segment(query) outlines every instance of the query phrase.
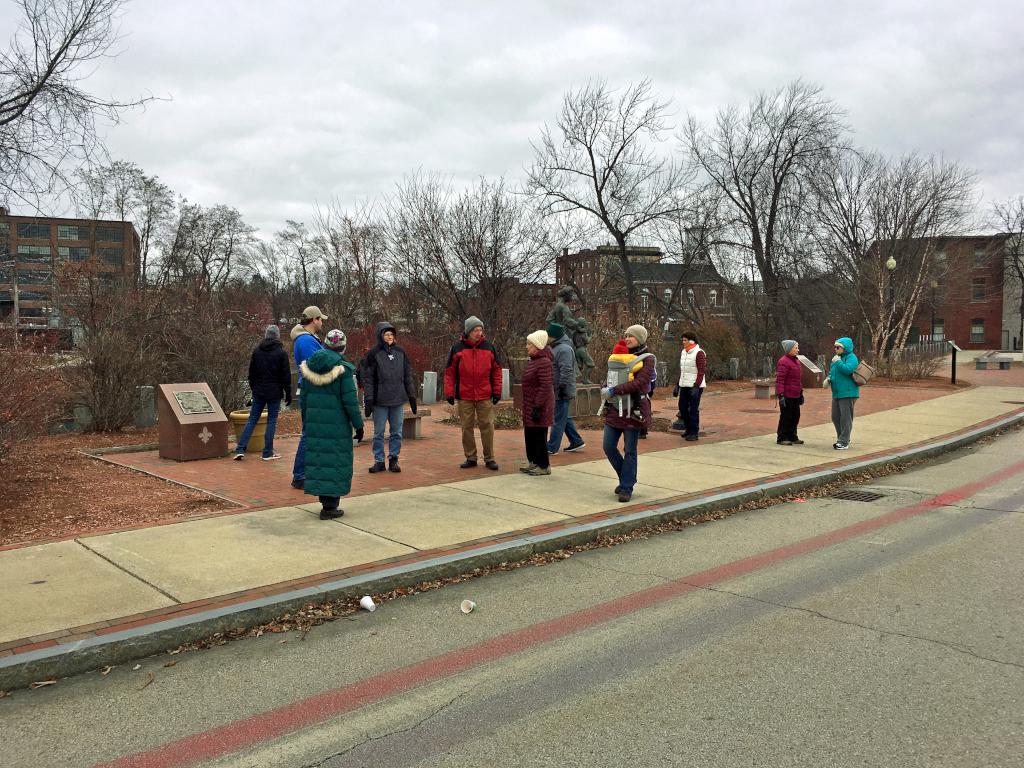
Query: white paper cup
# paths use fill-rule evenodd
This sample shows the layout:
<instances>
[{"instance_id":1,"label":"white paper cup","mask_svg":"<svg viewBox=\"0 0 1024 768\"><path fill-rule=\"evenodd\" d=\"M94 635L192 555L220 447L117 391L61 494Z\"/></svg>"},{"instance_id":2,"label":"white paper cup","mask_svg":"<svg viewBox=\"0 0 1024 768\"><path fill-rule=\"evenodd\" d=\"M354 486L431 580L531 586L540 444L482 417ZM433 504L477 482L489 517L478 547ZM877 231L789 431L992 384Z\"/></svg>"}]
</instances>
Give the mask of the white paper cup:
<instances>
[{"instance_id":1,"label":"white paper cup","mask_svg":"<svg viewBox=\"0 0 1024 768\"><path fill-rule=\"evenodd\" d=\"M361 597L359 602L361 607L366 610L370 612L375 611L377 606L374 602L372 597L368 595Z\"/></svg>"},{"instance_id":2,"label":"white paper cup","mask_svg":"<svg viewBox=\"0 0 1024 768\"><path fill-rule=\"evenodd\" d=\"M460 605L460 609L462 613L467 614L471 613L476 607L476 603L467 599L462 601Z\"/></svg>"}]
</instances>

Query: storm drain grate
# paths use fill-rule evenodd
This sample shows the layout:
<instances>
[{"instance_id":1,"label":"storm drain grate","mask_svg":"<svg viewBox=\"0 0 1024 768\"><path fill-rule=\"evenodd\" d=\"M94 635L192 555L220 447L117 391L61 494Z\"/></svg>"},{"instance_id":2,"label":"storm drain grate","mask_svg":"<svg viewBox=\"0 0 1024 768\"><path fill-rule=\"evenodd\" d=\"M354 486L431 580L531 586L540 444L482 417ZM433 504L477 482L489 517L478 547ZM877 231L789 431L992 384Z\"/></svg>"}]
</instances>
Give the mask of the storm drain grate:
<instances>
[{"instance_id":1,"label":"storm drain grate","mask_svg":"<svg viewBox=\"0 0 1024 768\"><path fill-rule=\"evenodd\" d=\"M851 490L847 489L832 494L832 498L841 500L865 502L872 502L884 498L884 494L867 491L857 490Z\"/></svg>"}]
</instances>

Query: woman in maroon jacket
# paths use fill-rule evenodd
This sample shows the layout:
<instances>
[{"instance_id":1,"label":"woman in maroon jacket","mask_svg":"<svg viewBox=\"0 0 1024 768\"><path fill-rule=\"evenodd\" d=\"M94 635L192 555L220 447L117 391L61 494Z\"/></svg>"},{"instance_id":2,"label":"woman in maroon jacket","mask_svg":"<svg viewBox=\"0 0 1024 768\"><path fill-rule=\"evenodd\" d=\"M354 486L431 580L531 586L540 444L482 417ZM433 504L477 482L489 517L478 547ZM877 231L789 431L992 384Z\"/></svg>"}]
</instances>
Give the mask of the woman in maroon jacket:
<instances>
[{"instance_id":1,"label":"woman in maroon jacket","mask_svg":"<svg viewBox=\"0 0 1024 768\"><path fill-rule=\"evenodd\" d=\"M634 378L626 383L602 388L602 395L605 399L603 447L606 456L616 472L619 481L614 491L619 501L624 503L630 501L637 477L637 448L640 431L651 424L651 403L649 397L656 370L656 360L646 347L648 332L643 326L633 325L625 330L624 340L630 352L638 356L646 354L641 370L634 374ZM634 416L634 409L630 409L622 416L609 399L616 395L632 395L638 402L638 413ZM619 452L618 446L620 439L623 443L623 452Z\"/></svg>"},{"instance_id":2,"label":"woman in maroon jacket","mask_svg":"<svg viewBox=\"0 0 1024 768\"><path fill-rule=\"evenodd\" d=\"M795 340L783 340L781 344L785 354L777 362L776 389L780 410L780 414L777 432L777 444L782 445L804 444L797 436L797 429L800 418L800 407L804 400L801 379L801 366L797 358L799 346Z\"/></svg>"},{"instance_id":3,"label":"woman in maroon jacket","mask_svg":"<svg viewBox=\"0 0 1024 768\"><path fill-rule=\"evenodd\" d=\"M547 345L548 336L545 330L539 330L527 335L527 351L529 361L522 378L522 415L526 452L529 464L519 470L531 476L551 475L547 448L547 430L553 423L555 401L554 397L553 374L554 357Z\"/></svg>"}]
</instances>

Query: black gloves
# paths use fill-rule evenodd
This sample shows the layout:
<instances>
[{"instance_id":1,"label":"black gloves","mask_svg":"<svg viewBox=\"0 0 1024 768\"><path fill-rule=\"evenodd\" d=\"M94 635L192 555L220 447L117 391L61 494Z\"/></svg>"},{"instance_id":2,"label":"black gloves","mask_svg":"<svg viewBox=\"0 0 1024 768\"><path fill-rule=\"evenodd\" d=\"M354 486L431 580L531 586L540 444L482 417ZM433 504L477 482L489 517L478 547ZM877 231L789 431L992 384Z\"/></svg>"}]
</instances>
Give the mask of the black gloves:
<instances>
[{"instance_id":1,"label":"black gloves","mask_svg":"<svg viewBox=\"0 0 1024 768\"><path fill-rule=\"evenodd\" d=\"M362 426L355 429L354 435L357 442L361 442L364 437L364 430Z\"/></svg>"},{"instance_id":2,"label":"black gloves","mask_svg":"<svg viewBox=\"0 0 1024 768\"><path fill-rule=\"evenodd\" d=\"M531 413L531 417L532 421L536 422L540 421L543 410L541 406L533 406Z\"/></svg>"},{"instance_id":3,"label":"black gloves","mask_svg":"<svg viewBox=\"0 0 1024 768\"><path fill-rule=\"evenodd\" d=\"M500 401L501 398L500 395L492 395L491 400L491 401L493 405L497 405Z\"/></svg>"},{"instance_id":4,"label":"black gloves","mask_svg":"<svg viewBox=\"0 0 1024 768\"><path fill-rule=\"evenodd\" d=\"M364 416L368 418L372 415L373 409L373 402L367 399L364 402Z\"/></svg>"},{"instance_id":5,"label":"black gloves","mask_svg":"<svg viewBox=\"0 0 1024 768\"><path fill-rule=\"evenodd\" d=\"M450 406L455 406L455 398L453 397L449 397L445 399Z\"/></svg>"},{"instance_id":6,"label":"black gloves","mask_svg":"<svg viewBox=\"0 0 1024 768\"><path fill-rule=\"evenodd\" d=\"M412 414L416 415L417 411L417 402L415 397L409 397L409 403Z\"/></svg>"},{"instance_id":7,"label":"black gloves","mask_svg":"<svg viewBox=\"0 0 1024 768\"><path fill-rule=\"evenodd\" d=\"M679 397L681 393L681 389L679 385L677 383L673 388L672 395L677 398Z\"/></svg>"}]
</instances>

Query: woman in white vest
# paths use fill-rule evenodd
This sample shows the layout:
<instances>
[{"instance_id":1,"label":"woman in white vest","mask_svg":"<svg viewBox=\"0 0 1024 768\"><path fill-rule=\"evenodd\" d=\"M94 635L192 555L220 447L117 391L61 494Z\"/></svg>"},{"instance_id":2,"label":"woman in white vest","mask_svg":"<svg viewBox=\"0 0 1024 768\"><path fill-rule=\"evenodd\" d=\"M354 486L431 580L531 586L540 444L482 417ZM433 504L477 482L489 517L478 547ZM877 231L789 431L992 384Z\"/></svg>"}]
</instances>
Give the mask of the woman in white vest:
<instances>
[{"instance_id":1,"label":"woman in white vest","mask_svg":"<svg viewBox=\"0 0 1024 768\"><path fill-rule=\"evenodd\" d=\"M706 355L697 342L697 337L695 331L688 331L682 334L682 349L680 357L680 375L674 393L678 398L679 416L684 433L683 438L688 441L698 441L699 429L699 409L701 396L706 385Z\"/></svg>"}]
</instances>

